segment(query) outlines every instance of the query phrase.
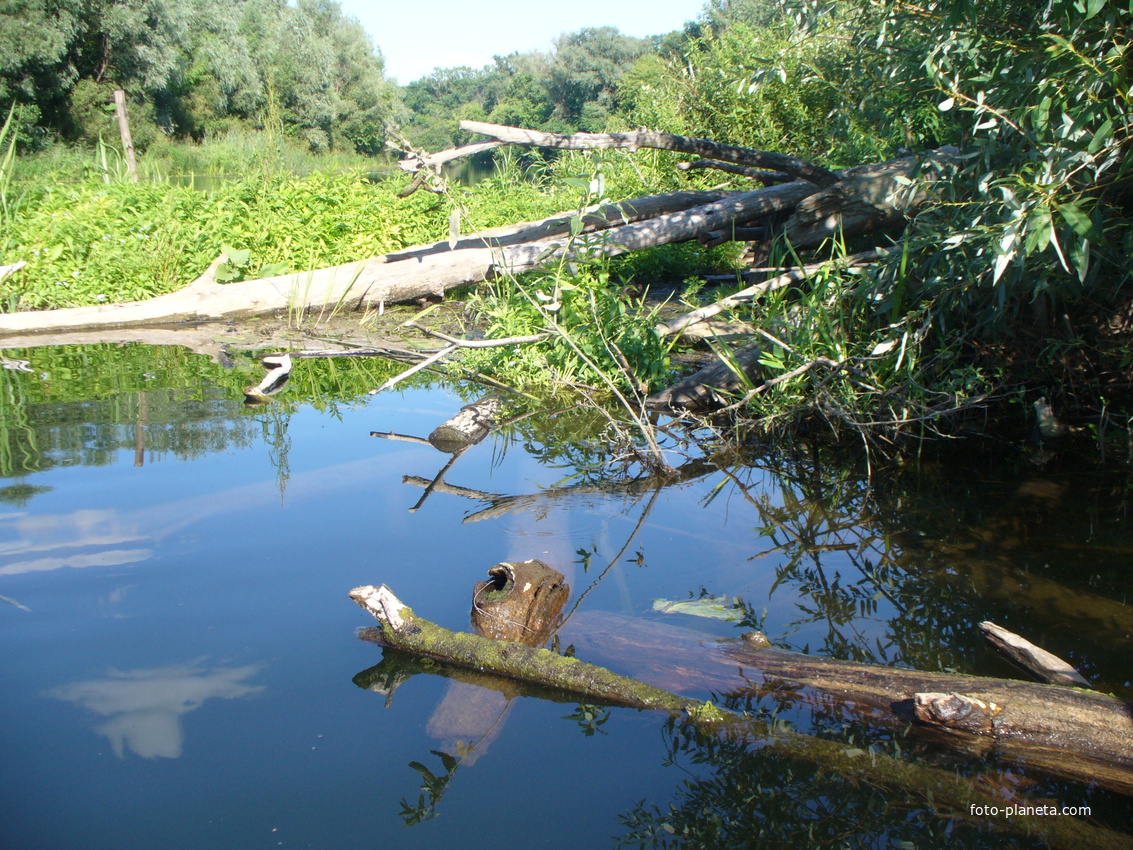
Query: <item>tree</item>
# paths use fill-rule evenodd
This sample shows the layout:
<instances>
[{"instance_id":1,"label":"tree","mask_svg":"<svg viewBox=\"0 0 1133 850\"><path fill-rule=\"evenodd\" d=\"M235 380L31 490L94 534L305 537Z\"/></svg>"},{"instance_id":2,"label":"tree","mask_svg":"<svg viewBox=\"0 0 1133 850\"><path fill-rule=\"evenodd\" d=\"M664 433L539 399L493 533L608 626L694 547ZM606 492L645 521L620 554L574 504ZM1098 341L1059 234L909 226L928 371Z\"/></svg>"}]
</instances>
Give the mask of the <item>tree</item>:
<instances>
[{"instance_id":1,"label":"tree","mask_svg":"<svg viewBox=\"0 0 1133 850\"><path fill-rule=\"evenodd\" d=\"M623 35L614 27L585 29L561 36L556 42L554 54L548 64L544 85L557 117L574 129L601 130L610 114L618 109L617 88L622 75L640 57L651 50L651 41Z\"/></svg>"}]
</instances>

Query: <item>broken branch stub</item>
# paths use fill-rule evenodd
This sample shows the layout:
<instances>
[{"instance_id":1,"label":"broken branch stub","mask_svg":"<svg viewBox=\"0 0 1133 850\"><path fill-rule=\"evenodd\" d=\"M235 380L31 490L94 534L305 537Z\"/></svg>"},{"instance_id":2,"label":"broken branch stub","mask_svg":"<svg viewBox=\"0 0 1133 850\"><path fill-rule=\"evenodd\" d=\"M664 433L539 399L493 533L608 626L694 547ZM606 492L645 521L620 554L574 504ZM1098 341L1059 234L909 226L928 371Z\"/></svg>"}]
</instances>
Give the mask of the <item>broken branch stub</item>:
<instances>
[{"instance_id":1,"label":"broken branch stub","mask_svg":"<svg viewBox=\"0 0 1133 850\"><path fill-rule=\"evenodd\" d=\"M1056 685L1092 689L1092 685L1069 663L1012 632L989 621L985 621L978 624L983 637L999 652L1038 681Z\"/></svg>"}]
</instances>

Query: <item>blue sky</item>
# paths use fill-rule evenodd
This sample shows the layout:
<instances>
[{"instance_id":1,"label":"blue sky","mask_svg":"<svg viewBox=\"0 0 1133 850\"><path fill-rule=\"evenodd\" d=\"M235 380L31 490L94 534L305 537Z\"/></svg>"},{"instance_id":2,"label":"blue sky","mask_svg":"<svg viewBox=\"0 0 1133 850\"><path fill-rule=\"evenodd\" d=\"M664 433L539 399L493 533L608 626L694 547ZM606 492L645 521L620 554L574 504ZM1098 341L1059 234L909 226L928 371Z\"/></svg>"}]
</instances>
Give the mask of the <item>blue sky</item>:
<instances>
[{"instance_id":1,"label":"blue sky","mask_svg":"<svg viewBox=\"0 0 1133 850\"><path fill-rule=\"evenodd\" d=\"M704 5L703 0L567 0L563 2L520 0L498 0L480 5L469 0L428 0L394 3L389 0L339 0L345 14L358 19L385 56L387 74L403 85L427 74L436 67L470 66L480 67L491 62L493 55L535 50L546 51L558 35L587 27L614 26L627 35L642 36L666 33L697 17Z\"/></svg>"}]
</instances>

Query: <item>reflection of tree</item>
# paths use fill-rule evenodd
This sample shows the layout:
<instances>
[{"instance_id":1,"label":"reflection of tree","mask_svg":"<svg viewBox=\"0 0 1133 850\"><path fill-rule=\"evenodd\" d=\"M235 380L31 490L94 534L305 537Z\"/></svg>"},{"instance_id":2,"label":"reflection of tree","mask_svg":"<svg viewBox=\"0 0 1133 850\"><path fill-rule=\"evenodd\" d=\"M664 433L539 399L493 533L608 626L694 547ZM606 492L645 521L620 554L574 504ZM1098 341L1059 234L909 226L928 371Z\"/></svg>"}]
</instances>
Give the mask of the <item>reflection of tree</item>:
<instances>
[{"instance_id":1,"label":"reflection of tree","mask_svg":"<svg viewBox=\"0 0 1133 850\"><path fill-rule=\"evenodd\" d=\"M967 812L941 812L930 798L841 778L823 770L819 764L793 758L770 747L703 733L689 725L671 720L665 728L666 765L685 774L674 799L665 807L641 801L620 819L627 831L615 840L618 846L738 848L755 847L802 848L887 847L1003 847L1047 847L1045 841L1005 836L993 821L984 827L967 819ZM875 751L898 755L900 749L893 741L859 739L843 731L838 739L846 741L846 752L868 761ZM1083 794L1059 786L1056 799L1065 805ZM772 736L777 721L768 715ZM1003 806L1004 799L988 797L989 801Z\"/></svg>"},{"instance_id":2,"label":"reflection of tree","mask_svg":"<svg viewBox=\"0 0 1133 850\"><path fill-rule=\"evenodd\" d=\"M987 461L925 458L920 464L875 465L870 477L853 453L812 449L765 452L741 465L720 467L728 482L714 497L729 491L739 494L751 508L756 532L763 542L749 558L776 571L772 592L795 599L795 616L772 638L789 641L794 633L819 627L820 642L795 647L840 659L906 665L928 670L959 669L978 673L988 654L973 624L992 618L1045 643L1109 688L1123 689L1128 678L1118 662L1133 630L1133 608L1125 603L1128 521L1124 499L1127 471L1067 466L1060 474L1008 469L991 476ZM740 586L726 592L748 596Z\"/></svg>"},{"instance_id":3,"label":"reflection of tree","mask_svg":"<svg viewBox=\"0 0 1133 850\"><path fill-rule=\"evenodd\" d=\"M94 730L109 739L117 758L123 758L126 747L143 758L165 757L174 758L181 756L184 734L181 724L181 716L199 708L208 698L233 699L263 691L263 687L245 684L259 669L255 666L207 669L195 664L178 666L111 672L107 678L83 681L53 689L46 696L78 704L109 719Z\"/></svg>"},{"instance_id":4,"label":"reflection of tree","mask_svg":"<svg viewBox=\"0 0 1133 850\"><path fill-rule=\"evenodd\" d=\"M306 359L294 370L284 404L272 404L266 413L247 414L241 403L245 383L260 367L250 359L240 359L236 369L225 369L206 358L176 347L99 345L53 346L15 351L33 365L30 373L0 369L0 478L47 470L59 464L106 465L117 462L122 451L131 451L138 466L143 450L151 461L170 456L184 460L251 445L257 434L256 416L272 421L266 432L280 468L281 487L287 481L286 452L281 442L286 436L286 421L302 402L336 415L342 406L366 404L368 391L396 368L396 363L375 357L328 360Z\"/></svg>"}]
</instances>

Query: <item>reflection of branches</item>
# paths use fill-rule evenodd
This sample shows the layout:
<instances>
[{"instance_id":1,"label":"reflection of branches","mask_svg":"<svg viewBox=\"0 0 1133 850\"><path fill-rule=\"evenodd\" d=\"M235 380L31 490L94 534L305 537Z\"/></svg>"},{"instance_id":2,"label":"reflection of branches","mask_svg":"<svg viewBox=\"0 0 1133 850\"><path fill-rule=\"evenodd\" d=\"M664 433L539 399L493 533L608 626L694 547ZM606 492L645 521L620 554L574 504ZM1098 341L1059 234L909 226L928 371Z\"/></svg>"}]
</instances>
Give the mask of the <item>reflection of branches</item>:
<instances>
[{"instance_id":1,"label":"reflection of branches","mask_svg":"<svg viewBox=\"0 0 1133 850\"><path fill-rule=\"evenodd\" d=\"M603 570L577 598L570 611L564 618L560 627L566 623L579 608L585 597L601 582L614 566L619 564L623 556L639 532L652 510L654 504L662 489L661 487L657 487L650 496L637 522L622 547Z\"/></svg>"},{"instance_id":2,"label":"reflection of branches","mask_svg":"<svg viewBox=\"0 0 1133 850\"><path fill-rule=\"evenodd\" d=\"M1122 842L1122 836L1106 828L1068 818L998 819L989 825L970 816L971 802L983 802L963 774L908 762L900 742L878 736L858 723L848 727L841 713L829 718L832 727L819 732L846 755L842 765L808 760L792 749L790 726L777 719L776 711L765 707L752 712L767 722L768 735L757 743L706 733L673 720L665 726L666 766L678 767L684 774L674 798L664 807L642 801L619 819L627 831L614 839L617 846L745 848L758 845L785 848L828 848L890 846L957 846L989 849L1022 840L1034 846L1103 847L1110 841ZM1090 800L1077 786L1054 781L1031 801L1047 795L1062 802ZM876 765L851 779L844 767Z\"/></svg>"},{"instance_id":3,"label":"reflection of branches","mask_svg":"<svg viewBox=\"0 0 1133 850\"><path fill-rule=\"evenodd\" d=\"M637 478L623 479L603 484L582 483L551 487L535 493L514 495L498 495L450 484L435 484L434 490L486 502L488 506L466 516L462 521L468 523L497 518L512 513L540 508L547 509L588 497L637 496L658 492L667 485L695 480L711 472L715 468L705 460L695 459L687 462L677 469L674 476L643 475ZM429 480L418 476L404 476L403 483L421 487L428 486Z\"/></svg>"}]
</instances>

